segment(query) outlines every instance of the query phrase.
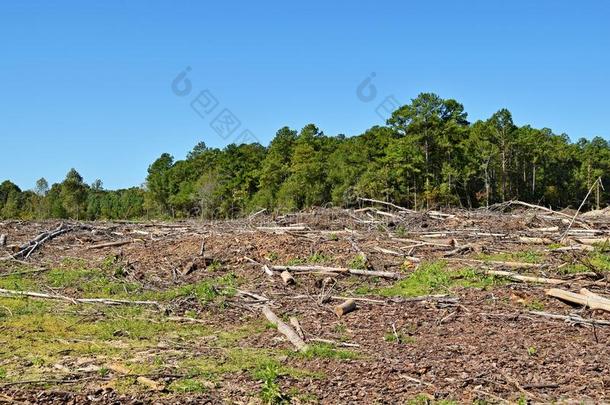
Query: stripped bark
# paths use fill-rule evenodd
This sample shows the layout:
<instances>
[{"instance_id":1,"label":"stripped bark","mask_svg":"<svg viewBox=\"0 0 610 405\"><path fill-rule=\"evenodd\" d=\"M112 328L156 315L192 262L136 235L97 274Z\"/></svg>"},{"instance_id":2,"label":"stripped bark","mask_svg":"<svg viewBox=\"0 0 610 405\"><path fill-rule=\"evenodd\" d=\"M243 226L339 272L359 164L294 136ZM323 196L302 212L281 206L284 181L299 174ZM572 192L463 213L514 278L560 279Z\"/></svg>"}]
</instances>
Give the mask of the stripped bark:
<instances>
[{"instance_id":1,"label":"stripped bark","mask_svg":"<svg viewBox=\"0 0 610 405\"><path fill-rule=\"evenodd\" d=\"M275 265L270 268L275 271L286 271L284 270L300 273L331 274L331 275L344 273L374 277L391 278L395 279L400 277L399 273L380 271L345 268L321 266L298 266Z\"/></svg>"},{"instance_id":2,"label":"stripped bark","mask_svg":"<svg viewBox=\"0 0 610 405\"><path fill-rule=\"evenodd\" d=\"M28 297L45 299L62 300L75 304L84 303L110 305L147 305L159 307L159 303L155 301L141 301L121 300L105 298L73 298L65 296L42 293L30 291L19 291L4 289L0 289L0 295L3 295L11 297Z\"/></svg>"},{"instance_id":3,"label":"stripped bark","mask_svg":"<svg viewBox=\"0 0 610 405\"><path fill-rule=\"evenodd\" d=\"M538 283L551 284L562 284L568 282L565 280L557 279L540 277L530 276L521 275L516 273L506 271L488 270L484 274L496 276L506 277L512 280L526 282Z\"/></svg>"},{"instance_id":4,"label":"stripped bark","mask_svg":"<svg viewBox=\"0 0 610 405\"><path fill-rule=\"evenodd\" d=\"M267 304L262 307L262 312L269 322L276 326L279 332L283 334L299 351L304 352L308 350L308 346L295 330L280 319L276 315L270 308Z\"/></svg>"},{"instance_id":5,"label":"stripped bark","mask_svg":"<svg viewBox=\"0 0 610 405\"><path fill-rule=\"evenodd\" d=\"M545 291L546 295L550 296L572 303L582 305L586 307L593 309L598 309L610 312L610 300L596 296L590 296L554 288Z\"/></svg>"}]
</instances>

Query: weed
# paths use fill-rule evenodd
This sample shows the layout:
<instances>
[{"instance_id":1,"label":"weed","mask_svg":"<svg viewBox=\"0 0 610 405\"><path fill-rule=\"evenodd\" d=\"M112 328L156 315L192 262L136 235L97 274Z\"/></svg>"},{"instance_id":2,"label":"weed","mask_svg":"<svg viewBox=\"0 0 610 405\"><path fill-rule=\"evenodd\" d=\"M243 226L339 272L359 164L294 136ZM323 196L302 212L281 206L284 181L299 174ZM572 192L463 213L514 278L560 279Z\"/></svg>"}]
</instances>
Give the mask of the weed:
<instances>
[{"instance_id":1,"label":"weed","mask_svg":"<svg viewBox=\"0 0 610 405\"><path fill-rule=\"evenodd\" d=\"M388 331L384 336L384 340L387 342L397 343L408 344L414 344L416 339L412 337L399 332L396 334L392 331Z\"/></svg>"},{"instance_id":2,"label":"weed","mask_svg":"<svg viewBox=\"0 0 610 405\"><path fill-rule=\"evenodd\" d=\"M482 275L473 269L467 268L451 272L446 267L446 263L441 261L423 263L405 279L399 281L392 286L386 288L378 289L380 294L386 296L397 296L410 297L441 292L447 292L450 288L459 286L464 287L469 287L486 288L499 282L495 278Z\"/></svg>"},{"instance_id":3,"label":"weed","mask_svg":"<svg viewBox=\"0 0 610 405\"><path fill-rule=\"evenodd\" d=\"M307 263L316 264L321 264L326 262L330 260L327 256L320 252L316 252L308 257L306 261Z\"/></svg>"},{"instance_id":4,"label":"weed","mask_svg":"<svg viewBox=\"0 0 610 405\"><path fill-rule=\"evenodd\" d=\"M396 235L401 238L402 238L406 237L408 232L407 230L404 226L400 225L395 230Z\"/></svg>"},{"instance_id":5,"label":"weed","mask_svg":"<svg viewBox=\"0 0 610 405\"><path fill-rule=\"evenodd\" d=\"M332 345L324 343L318 343L310 346L306 352L300 352L295 355L310 359L313 358L329 358L343 360L347 360L354 359L358 357L357 353L348 350L342 349L335 349Z\"/></svg>"},{"instance_id":6,"label":"weed","mask_svg":"<svg viewBox=\"0 0 610 405\"><path fill-rule=\"evenodd\" d=\"M279 256L278 255L276 252L272 251L268 253L266 257L268 260L273 262L273 261L277 260Z\"/></svg>"},{"instance_id":7,"label":"weed","mask_svg":"<svg viewBox=\"0 0 610 405\"><path fill-rule=\"evenodd\" d=\"M536 299L532 299L534 300L526 301L524 304L525 307L531 310L536 311L543 311L544 309L544 303Z\"/></svg>"},{"instance_id":8,"label":"weed","mask_svg":"<svg viewBox=\"0 0 610 405\"><path fill-rule=\"evenodd\" d=\"M351 268L356 269L366 269L366 258L363 253L359 253L359 254L355 256L349 264L348 266Z\"/></svg>"},{"instance_id":9,"label":"weed","mask_svg":"<svg viewBox=\"0 0 610 405\"><path fill-rule=\"evenodd\" d=\"M287 394L283 393L277 381L281 374L279 363L272 361L259 365L252 373L255 379L262 381L262 385L260 393L260 396L263 402L269 404L276 404L289 403L290 399Z\"/></svg>"}]
</instances>

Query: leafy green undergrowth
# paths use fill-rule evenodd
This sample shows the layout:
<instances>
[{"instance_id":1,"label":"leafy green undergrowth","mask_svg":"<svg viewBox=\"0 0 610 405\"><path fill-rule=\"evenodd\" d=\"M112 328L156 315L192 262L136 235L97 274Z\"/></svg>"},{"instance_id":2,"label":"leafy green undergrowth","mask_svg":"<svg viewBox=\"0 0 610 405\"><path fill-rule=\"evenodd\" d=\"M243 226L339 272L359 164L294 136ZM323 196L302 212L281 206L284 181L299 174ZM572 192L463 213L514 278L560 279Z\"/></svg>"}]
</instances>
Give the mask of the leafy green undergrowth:
<instances>
[{"instance_id":1,"label":"leafy green undergrowth","mask_svg":"<svg viewBox=\"0 0 610 405\"><path fill-rule=\"evenodd\" d=\"M375 293L389 297L393 296L412 297L437 293L448 293L452 287L462 287L485 288L503 283L502 281L492 276L484 275L471 268L465 268L453 271L447 268L447 263L443 261L421 263L419 267L405 278L388 287L368 289L360 289L356 292L368 294Z\"/></svg>"},{"instance_id":2,"label":"leafy green undergrowth","mask_svg":"<svg viewBox=\"0 0 610 405\"><path fill-rule=\"evenodd\" d=\"M590 252L582 257L575 263L569 264L558 269L561 274L574 274L594 271L603 273L610 272L610 255L607 251L607 247L596 246L594 251ZM571 258L567 257L568 261Z\"/></svg>"}]
</instances>

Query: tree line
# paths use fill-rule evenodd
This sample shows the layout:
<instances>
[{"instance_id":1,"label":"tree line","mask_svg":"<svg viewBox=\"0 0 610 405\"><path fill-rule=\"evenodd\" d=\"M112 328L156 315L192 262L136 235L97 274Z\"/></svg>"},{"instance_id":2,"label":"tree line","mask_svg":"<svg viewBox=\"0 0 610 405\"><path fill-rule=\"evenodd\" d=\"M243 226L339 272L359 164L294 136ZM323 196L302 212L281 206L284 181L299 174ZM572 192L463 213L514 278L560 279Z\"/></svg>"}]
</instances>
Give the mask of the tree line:
<instances>
[{"instance_id":1,"label":"tree line","mask_svg":"<svg viewBox=\"0 0 610 405\"><path fill-rule=\"evenodd\" d=\"M573 144L566 134L555 134L548 128L538 129L528 125L516 126L508 109L500 109L488 119L470 123L461 103L429 93L422 93L408 104L397 109L383 126L374 126L358 136L328 136L312 123L298 131L287 127L280 128L267 148L259 144L231 144L222 149L208 147L202 142L196 145L183 160L176 160L165 152L149 166L145 184L141 187L112 191L103 189L101 180L88 185L74 168L62 182L50 186L42 177L32 190L23 191L8 180L0 184L0 217L31 219L57 218L98 219L181 218L189 217L218 218L238 217L259 209L282 212L324 205L347 207L355 206L359 197L386 200L409 208L424 209L454 206L474 208L513 199L559 208L578 206L589 191L594 190L586 208L602 206L609 196L610 145L603 138L581 139Z\"/></svg>"}]
</instances>

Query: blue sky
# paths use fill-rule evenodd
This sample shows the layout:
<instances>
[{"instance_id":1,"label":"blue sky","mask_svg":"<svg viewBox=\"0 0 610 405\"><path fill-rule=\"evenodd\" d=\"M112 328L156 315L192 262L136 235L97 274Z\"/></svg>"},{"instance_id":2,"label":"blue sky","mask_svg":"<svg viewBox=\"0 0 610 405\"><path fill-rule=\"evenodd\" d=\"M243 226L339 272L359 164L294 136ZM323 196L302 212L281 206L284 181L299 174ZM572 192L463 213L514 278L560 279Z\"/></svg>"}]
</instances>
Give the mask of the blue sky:
<instances>
[{"instance_id":1,"label":"blue sky","mask_svg":"<svg viewBox=\"0 0 610 405\"><path fill-rule=\"evenodd\" d=\"M463 102L471 120L484 119L503 106L511 110L516 123L552 128L557 133L565 132L574 140L581 137L610 136L606 97L610 90L610 3L603 1L413 1L204 2L200 1L25 1L0 2L0 181L9 178L26 190L42 175L52 182L61 181L70 167L76 167L88 183L100 177L108 189L142 184L149 164L164 151L180 159L201 139L211 146L224 146L247 128L265 145L284 124L298 129L313 121L327 134L357 134L382 121L375 109L389 95L404 104L421 92L431 92ZM210 122L226 107L242 123L235 133L224 139L211 128ZM199 115L189 105L205 89L218 103L212 113ZM181 97L172 93L172 80L188 66L192 93ZM367 103L356 97L357 86L372 73L377 96Z\"/></svg>"}]
</instances>

